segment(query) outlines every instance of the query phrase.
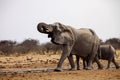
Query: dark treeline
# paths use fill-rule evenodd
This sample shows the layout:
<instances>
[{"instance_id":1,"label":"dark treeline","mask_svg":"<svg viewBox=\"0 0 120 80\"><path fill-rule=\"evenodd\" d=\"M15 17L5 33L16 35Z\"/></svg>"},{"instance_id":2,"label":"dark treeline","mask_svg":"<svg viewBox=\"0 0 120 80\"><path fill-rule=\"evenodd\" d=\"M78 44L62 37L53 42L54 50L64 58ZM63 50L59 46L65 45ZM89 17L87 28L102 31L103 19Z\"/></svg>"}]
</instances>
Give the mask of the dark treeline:
<instances>
[{"instance_id":1,"label":"dark treeline","mask_svg":"<svg viewBox=\"0 0 120 80\"><path fill-rule=\"evenodd\" d=\"M111 39L107 39L104 43L101 39L101 44L110 44L116 49L120 49L120 38L109 38Z\"/></svg>"},{"instance_id":2,"label":"dark treeline","mask_svg":"<svg viewBox=\"0 0 120 80\"><path fill-rule=\"evenodd\" d=\"M38 40L30 39L25 39L27 40L22 41L24 42L18 43L15 41L8 40L4 40L0 41L0 54L7 55L14 54L18 53L16 54L25 54L30 52L34 52L40 54L44 54L48 53L53 52L53 54L55 54L62 49L62 47L51 43L49 42L44 44L40 44Z\"/></svg>"},{"instance_id":3,"label":"dark treeline","mask_svg":"<svg viewBox=\"0 0 120 80\"><path fill-rule=\"evenodd\" d=\"M15 41L8 40L4 40L0 41L0 54L7 55L14 54L18 53L16 54L25 54L30 52L34 52L40 54L47 54L45 53L49 54L47 53L57 54L59 50L60 52L62 48L62 46L60 46L53 44L49 42L44 44L40 44L38 40L30 39L25 39L27 40L22 41L24 42L18 43ZM120 49L120 39L118 38L113 38L109 39L104 42L101 40L101 44L110 44L116 49Z\"/></svg>"}]
</instances>

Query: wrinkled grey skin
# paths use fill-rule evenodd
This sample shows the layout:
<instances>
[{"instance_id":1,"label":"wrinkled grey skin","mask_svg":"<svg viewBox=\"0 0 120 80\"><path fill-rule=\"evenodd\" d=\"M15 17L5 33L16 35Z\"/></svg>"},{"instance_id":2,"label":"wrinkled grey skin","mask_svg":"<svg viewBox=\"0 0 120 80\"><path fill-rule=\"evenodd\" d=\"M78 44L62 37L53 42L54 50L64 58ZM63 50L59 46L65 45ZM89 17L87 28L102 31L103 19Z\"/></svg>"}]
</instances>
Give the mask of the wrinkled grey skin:
<instances>
[{"instance_id":1,"label":"wrinkled grey skin","mask_svg":"<svg viewBox=\"0 0 120 80\"><path fill-rule=\"evenodd\" d=\"M109 44L104 44L106 45L100 45L98 50L98 54L96 56L100 59L109 61L108 62L107 69L111 68L110 67L110 63L113 62L114 66L115 64L116 69L119 69L120 67L116 61L115 60L115 56L113 56L117 53L116 52L113 46ZM85 68L88 64L88 58L83 58L83 66L84 70ZM79 60L80 57L78 56L76 56L77 69L79 70L80 69ZM94 61L93 60L93 62L94 62Z\"/></svg>"},{"instance_id":2,"label":"wrinkled grey skin","mask_svg":"<svg viewBox=\"0 0 120 80\"><path fill-rule=\"evenodd\" d=\"M100 46L99 50L100 48L98 55L98 57L99 59L108 60L107 70L109 67L110 69L110 64L112 61L115 66L117 70L119 67L118 63L116 63L114 55L116 54L116 51L113 46L108 44L109 45L100 45Z\"/></svg>"},{"instance_id":3,"label":"wrinkled grey skin","mask_svg":"<svg viewBox=\"0 0 120 80\"><path fill-rule=\"evenodd\" d=\"M79 29L75 29L69 26L61 24L61 23L48 24L44 23L39 23L37 27L38 31L42 33L48 34L48 38L49 37L51 38L51 42L55 43L53 44L63 45L63 51L61 57L59 61L56 69L55 70L55 71L59 71L63 70L61 68L62 64L67 57L69 61L71 66L71 70L74 70L75 69L75 65L73 60L73 56L71 55L76 55L82 57L87 57L89 58L88 63L88 67L87 65L86 69L93 69L91 68L93 59L95 59L97 63L98 63L100 67L101 65L97 57L94 56L98 53L97 52L99 44L99 39L98 37L93 30L84 28Z\"/></svg>"}]
</instances>

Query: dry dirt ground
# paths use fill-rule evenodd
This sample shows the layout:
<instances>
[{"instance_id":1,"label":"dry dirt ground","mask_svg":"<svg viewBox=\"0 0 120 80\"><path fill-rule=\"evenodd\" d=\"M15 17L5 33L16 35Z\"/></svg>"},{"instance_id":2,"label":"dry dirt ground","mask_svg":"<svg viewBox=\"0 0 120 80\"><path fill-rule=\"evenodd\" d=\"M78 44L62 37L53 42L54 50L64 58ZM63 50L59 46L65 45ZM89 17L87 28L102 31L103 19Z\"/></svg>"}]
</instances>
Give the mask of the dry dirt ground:
<instances>
[{"instance_id":1,"label":"dry dirt ground","mask_svg":"<svg viewBox=\"0 0 120 80\"><path fill-rule=\"evenodd\" d=\"M65 69L61 72L54 72L53 69L56 68L58 60L59 60L60 56L61 55L46 55L30 54L26 54L28 55L14 56L10 56L8 57L4 56L0 56L0 80L120 80L120 69L115 69L114 65L112 63L110 69L105 69L107 65L107 61L100 60L102 61L100 62L104 65L104 69L102 70L98 70L96 64L94 63L93 65L94 69L92 70L83 70L82 67L82 61L80 61L81 69L82 70L69 71L70 66L67 59L65 61L62 68ZM120 58L119 56L116 60L120 65Z\"/></svg>"}]
</instances>

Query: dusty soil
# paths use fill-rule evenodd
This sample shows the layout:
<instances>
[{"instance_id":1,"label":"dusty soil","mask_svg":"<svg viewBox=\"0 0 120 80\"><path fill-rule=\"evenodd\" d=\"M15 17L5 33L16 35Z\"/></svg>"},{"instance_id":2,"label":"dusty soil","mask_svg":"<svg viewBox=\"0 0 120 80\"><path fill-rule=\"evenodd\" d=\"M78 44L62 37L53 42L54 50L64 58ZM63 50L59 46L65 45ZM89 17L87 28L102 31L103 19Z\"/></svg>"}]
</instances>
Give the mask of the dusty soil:
<instances>
[{"instance_id":1,"label":"dusty soil","mask_svg":"<svg viewBox=\"0 0 120 80\"><path fill-rule=\"evenodd\" d=\"M112 63L110 69L105 69L107 65L107 61L103 61L102 59L101 63L104 65L104 69L102 70L98 70L96 65L95 63L93 64L94 68L93 70L83 70L82 67L82 61L80 61L81 69L82 70L69 71L70 66L67 59L65 61L62 68L65 69L61 72L54 72L55 67L56 68L58 60L59 60L60 56L61 55L46 55L30 54L26 54L28 55L16 56L10 56L8 57L4 56L0 56L0 80L120 80L120 69L115 69L114 65ZM116 60L120 65L120 58L119 56Z\"/></svg>"}]
</instances>

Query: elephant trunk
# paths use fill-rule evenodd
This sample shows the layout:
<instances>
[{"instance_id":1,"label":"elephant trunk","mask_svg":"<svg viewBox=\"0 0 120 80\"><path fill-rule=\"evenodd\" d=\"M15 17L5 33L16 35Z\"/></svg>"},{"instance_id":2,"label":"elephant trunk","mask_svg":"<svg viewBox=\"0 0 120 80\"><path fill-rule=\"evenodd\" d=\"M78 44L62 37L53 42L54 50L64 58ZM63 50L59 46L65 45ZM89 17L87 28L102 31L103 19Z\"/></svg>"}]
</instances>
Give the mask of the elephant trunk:
<instances>
[{"instance_id":1,"label":"elephant trunk","mask_svg":"<svg viewBox=\"0 0 120 80\"><path fill-rule=\"evenodd\" d=\"M52 32L52 30L50 26L48 24L44 23L39 23L37 27L37 29L39 32L48 34Z\"/></svg>"}]
</instances>

